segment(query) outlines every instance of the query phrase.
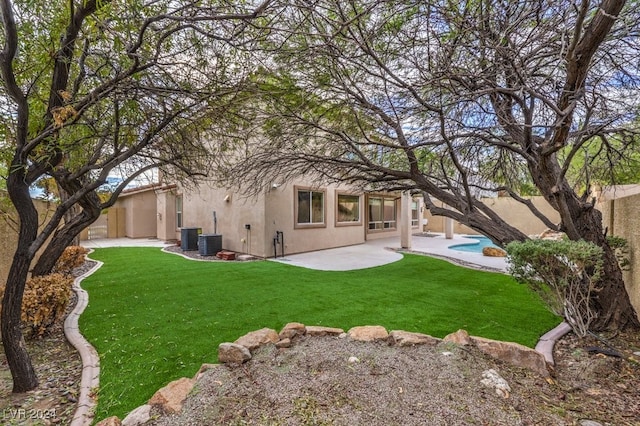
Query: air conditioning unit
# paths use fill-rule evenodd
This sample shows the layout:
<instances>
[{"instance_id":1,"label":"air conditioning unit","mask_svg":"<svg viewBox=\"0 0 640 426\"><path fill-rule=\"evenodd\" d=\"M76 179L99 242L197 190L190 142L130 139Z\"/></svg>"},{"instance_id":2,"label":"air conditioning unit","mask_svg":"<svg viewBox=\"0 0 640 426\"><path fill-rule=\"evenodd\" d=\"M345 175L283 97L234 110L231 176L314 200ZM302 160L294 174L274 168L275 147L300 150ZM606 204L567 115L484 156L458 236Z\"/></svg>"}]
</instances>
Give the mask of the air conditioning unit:
<instances>
[{"instance_id":1,"label":"air conditioning unit","mask_svg":"<svg viewBox=\"0 0 640 426\"><path fill-rule=\"evenodd\" d=\"M184 251L198 250L198 236L201 232L201 228L181 228L181 249Z\"/></svg>"},{"instance_id":2,"label":"air conditioning unit","mask_svg":"<svg viewBox=\"0 0 640 426\"><path fill-rule=\"evenodd\" d=\"M199 254L203 256L211 256L215 255L222 250L222 234L203 234L198 237L198 244Z\"/></svg>"}]
</instances>

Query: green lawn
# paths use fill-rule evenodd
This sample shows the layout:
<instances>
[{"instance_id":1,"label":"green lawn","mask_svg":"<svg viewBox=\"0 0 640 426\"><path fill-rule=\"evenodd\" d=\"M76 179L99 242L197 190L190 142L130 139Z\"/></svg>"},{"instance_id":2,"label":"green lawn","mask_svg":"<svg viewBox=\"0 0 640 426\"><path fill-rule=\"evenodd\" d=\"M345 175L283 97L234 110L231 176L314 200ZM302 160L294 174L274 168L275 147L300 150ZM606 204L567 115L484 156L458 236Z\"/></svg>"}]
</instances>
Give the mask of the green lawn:
<instances>
[{"instance_id":1,"label":"green lawn","mask_svg":"<svg viewBox=\"0 0 640 426\"><path fill-rule=\"evenodd\" d=\"M416 255L407 255L399 262L364 270L340 272L317 271L266 261L240 263L196 262L152 248L107 248L97 250L90 257L104 262L104 266L81 283L89 293L89 305L80 318L80 330L99 352L101 371L97 420L114 414L122 418L133 408L145 403L156 390L178 377L192 377L202 363L216 363L218 343L235 340L247 332L265 327L279 331L287 322L299 322L309 325L322 325L347 329L359 325L381 325L390 330L416 331L439 337L463 328L475 335L534 346L539 336L561 321L548 311L535 295L506 275L472 270L452 265L444 261Z\"/></svg>"}]
</instances>

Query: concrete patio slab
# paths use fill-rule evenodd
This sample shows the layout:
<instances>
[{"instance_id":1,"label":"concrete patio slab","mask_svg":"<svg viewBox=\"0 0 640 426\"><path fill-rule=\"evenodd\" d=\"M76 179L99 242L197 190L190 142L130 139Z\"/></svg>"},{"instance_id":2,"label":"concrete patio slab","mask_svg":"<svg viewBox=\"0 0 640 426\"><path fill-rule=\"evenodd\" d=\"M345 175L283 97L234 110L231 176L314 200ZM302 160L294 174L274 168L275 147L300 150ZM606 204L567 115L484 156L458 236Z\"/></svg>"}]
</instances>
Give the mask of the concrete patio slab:
<instances>
[{"instance_id":1,"label":"concrete patio slab","mask_svg":"<svg viewBox=\"0 0 640 426\"><path fill-rule=\"evenodd\" d=\"M363 269L388 264L402 259L402 254L396 251L402 249L399 237L367 241L363 244L298 254L287 255L283 258L271 259L270 260L312 269L342 271L346 270ZM444 234L432 234L428 237L413 235L409 251L427 254L431 254L441 257L457 259L470 264L502 271L506 271L506 262L504 258L487 257L482 254L450 249L447 247L458 244L473 243L471 239L456 235L453 239L446 239Z\"/></svg>"}]
</instances>

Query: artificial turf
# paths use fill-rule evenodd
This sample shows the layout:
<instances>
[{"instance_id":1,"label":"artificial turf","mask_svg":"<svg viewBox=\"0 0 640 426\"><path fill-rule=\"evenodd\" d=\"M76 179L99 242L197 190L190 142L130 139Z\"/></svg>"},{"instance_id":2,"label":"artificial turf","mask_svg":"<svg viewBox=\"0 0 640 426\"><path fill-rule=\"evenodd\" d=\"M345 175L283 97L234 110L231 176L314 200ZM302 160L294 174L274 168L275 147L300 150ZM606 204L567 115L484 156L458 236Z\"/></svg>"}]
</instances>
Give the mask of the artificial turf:
<instances>
[{"instance_id":1,"label":"artificial turf","mask_svg":"<svg viewBox=\"0 0 640 426\"><path fill-rule=\"evenodd\" d=\"M401 261L378 267L353 271L316 271L274 262L196 262L152 248L104 248L91 253L91 258L104 262L103 266L80 284L89 292L89 305L80 318L80 330L100 354L100 387L96 420L117 414L121 419L132 409L145 403L157 389L180 377L192 377L202 364L217 362L217 346L223 342L231 342L250 331L266 327L279 331L288 322L344 328L362 325L381 325L390 330L414 331L442 337L461 328L473 335L534 346L539 336L557 324L561 320L549 312L535 294L506 275L462 268L441 260L415 255L405 255Z\"/></svg>"}]
</instances>

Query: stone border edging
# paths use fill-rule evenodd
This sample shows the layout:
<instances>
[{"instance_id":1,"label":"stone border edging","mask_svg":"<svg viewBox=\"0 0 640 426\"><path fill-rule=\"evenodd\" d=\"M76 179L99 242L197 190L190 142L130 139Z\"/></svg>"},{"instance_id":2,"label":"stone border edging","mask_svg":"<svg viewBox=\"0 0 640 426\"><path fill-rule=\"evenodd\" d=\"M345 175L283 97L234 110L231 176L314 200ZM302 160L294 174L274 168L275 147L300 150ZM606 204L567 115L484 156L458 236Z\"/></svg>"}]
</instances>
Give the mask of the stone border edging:
<instances>
[{"instance_id":1,"label":"stone border edging","mask_svg":"<svg viewBox=\"0 0 640 426\"><path fill-rule=\"evenodd\" d=\"M97 263L90 270L75 278L72 290L77 294L77 301L75 307L65 320L64 325L64 334L68 341L73 345L80 355L82 363L82 372L80 386L80 391L77 406L70 425L73 426L84 426L89 425L93 422L94 414L93 409L97 403L91 396L93 392L99 385L99 376L100 370L98 353L95 349L84 337L79 331L78 320L80 316L84 311L88 304L88 293L80 287L80 283L83 279L91 275L103 265L103 262L91 259L90 260Z\"/></svg>"},{"instance_id":2,"label":"stone border edging","mask_svg":"<svg viewBox=\"0 0 640 426\"><path fill-rule=\"evenodd\" d=\"M572 329L570 325L564 321L541 337L538 342L534 349L538 352L543 354L547 362L554 366L555 366L555 362L553 356L553 350L556 343L560 338L569 333Z\"/></svg>"},{"instance_id":3,"label":"stone border edging","mask_svg":"<svg viewBox=\"0 0 640 426\"><path fill-rule=\"evenodd\" d=\"M166 250L166 246L161 249L162 252L172 254L179 256L188 260L204 262L214 262L220 260L218 259L200 259L191 257L179 252L177 252Z\"/></svg>"}]
</instances>

